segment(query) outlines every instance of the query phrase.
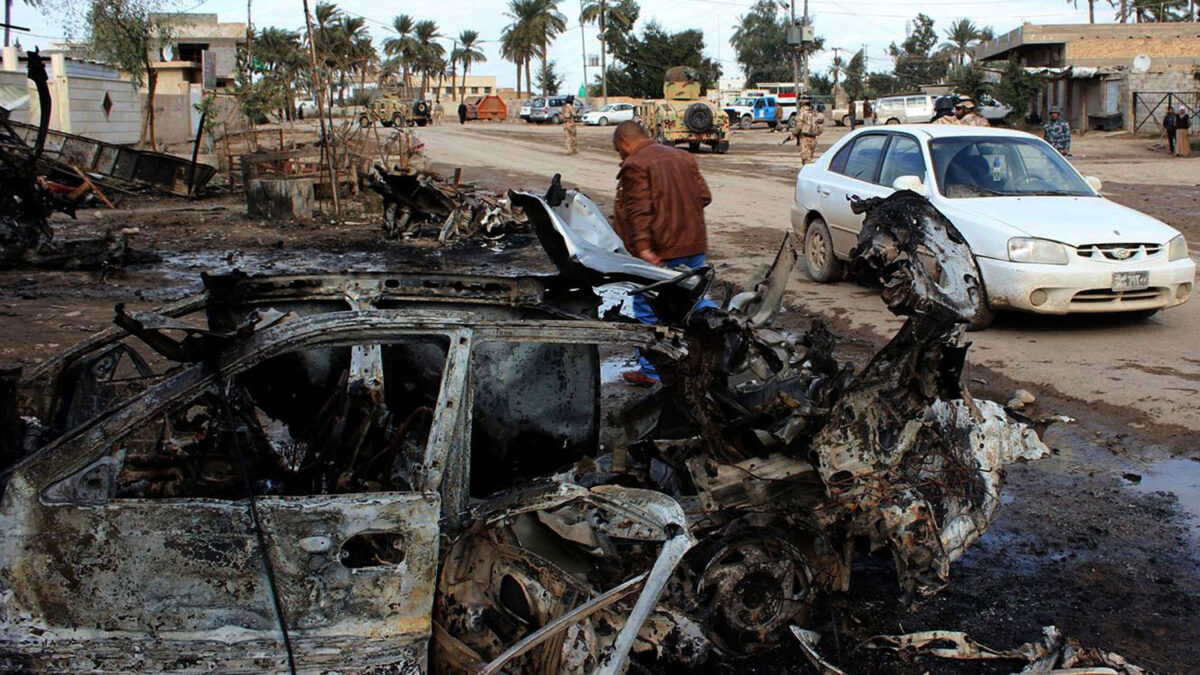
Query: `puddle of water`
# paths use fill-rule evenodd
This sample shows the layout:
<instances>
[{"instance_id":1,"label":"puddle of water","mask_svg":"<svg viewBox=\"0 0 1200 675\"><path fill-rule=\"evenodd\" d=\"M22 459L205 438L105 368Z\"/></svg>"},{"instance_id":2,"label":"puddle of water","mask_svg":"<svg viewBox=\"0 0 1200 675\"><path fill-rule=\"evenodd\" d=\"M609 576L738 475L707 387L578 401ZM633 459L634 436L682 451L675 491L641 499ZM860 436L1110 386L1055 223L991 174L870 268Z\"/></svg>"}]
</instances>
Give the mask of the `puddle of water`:
<instances>
[{"instance_id":1,"label":"puddle of water","mask_svg":"<svg viewBox=\"0 0 1200 675\"><path fill-rule=\"evenodd\" d=\"M1134 491L1147 493L1167 492L1177 496L1179 508L1189 516L1189 524L1195 533L1200 534L1200 462L1189 459L1172 459L1156 464L1141 474L1141 482L1129 485Z\"/></svg>"},{"instance_id":2,"label":"puddle of water","mask_svg":"<svg viewBox=\"0 0 1200 675\"><path fill-rule=\"evenodd\" d=\"M638 364L635 357L631 353L626 355L615 355L602 359L600 366L600 375L602 383L612 383L622 380L622 372L636 368Z\"/></svg>"}]
</instances>

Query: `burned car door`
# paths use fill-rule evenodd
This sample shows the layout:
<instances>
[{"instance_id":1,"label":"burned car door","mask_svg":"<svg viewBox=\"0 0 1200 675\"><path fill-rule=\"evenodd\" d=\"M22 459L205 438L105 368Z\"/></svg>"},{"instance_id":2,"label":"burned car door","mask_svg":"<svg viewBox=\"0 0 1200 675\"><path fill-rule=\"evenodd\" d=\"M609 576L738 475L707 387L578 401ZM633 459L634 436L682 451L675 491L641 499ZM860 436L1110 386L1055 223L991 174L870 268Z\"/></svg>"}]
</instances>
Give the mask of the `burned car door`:
<instances>
[{"instance_id":1,"label":"burned car door","mask_svg":"<svg viewBox=\"0 0 1200 675\"><path fill-rule=\"evenodd\" d=\"M193 365L34 457L12 475L0 507L0 603L0 658L6 666L40 670L179 671L256 672L286 670L291 659L299 672L387 667L403 672L425 669L438 550L440 494L420 486L416 466L444 451L430 446L445 442L446 377L457 377L448 335L391 337L387 343L355 343L316 318L296 320L222 354L222 373L207 365ZM303 339L320 340L320 348L304 349Z\"/></svg>"}]
</instances>

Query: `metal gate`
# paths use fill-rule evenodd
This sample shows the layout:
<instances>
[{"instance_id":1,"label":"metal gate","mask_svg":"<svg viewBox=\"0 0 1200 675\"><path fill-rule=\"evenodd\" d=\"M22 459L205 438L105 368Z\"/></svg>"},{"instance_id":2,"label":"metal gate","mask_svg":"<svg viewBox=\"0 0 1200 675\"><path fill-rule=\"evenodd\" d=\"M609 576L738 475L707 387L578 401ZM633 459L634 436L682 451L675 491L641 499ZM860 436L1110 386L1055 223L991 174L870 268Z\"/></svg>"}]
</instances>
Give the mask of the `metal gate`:
<instances>
[{"instance_id":1,"label":"metal gate","mask_svg":"<svg viewBox=\"0 0 1200 675\"><path fill-rule=\"evenodd\" d=\"M1181 106L1185 108L1190 118L1189 130L1200 130L1200 92L1133 92L1134 132L1163 133L1162 119L1168 108L1178 111Z\"/></svg>"}]
</instances>

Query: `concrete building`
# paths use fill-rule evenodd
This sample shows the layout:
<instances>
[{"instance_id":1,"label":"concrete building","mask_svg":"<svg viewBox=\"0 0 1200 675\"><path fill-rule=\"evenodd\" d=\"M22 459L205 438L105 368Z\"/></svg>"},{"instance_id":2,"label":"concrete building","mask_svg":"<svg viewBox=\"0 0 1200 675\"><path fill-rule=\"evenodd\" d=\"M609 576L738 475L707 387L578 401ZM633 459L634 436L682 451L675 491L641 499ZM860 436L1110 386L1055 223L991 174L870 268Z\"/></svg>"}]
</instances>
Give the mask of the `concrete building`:
<instances>
[{"instance_id":1,"label":"concrete building","mask_svg":"<svg viewBox=\"0 0 1200 675\"><path fill-rule=\"evenodd\" d=\"M440 98L444 104L450 100L457 105L460 95L465 87L465 97L468 101L476 97L498 93L495 76L485 75L468 75L465 79L460 77L453 88L450 78L446 78L440 83L433 81L429 82L429 98L434 99ZM420 79L411 77L414 92L420 86Z\"/></svg>"},{"instance_id":2,"label":"concrete building","mask_svg":"<svg viewBox=\"0 0 1200 675\"><path fill-rule=\"evenodd\" d=\"M162 51L162 61L169 63L191 64L198 69L200 77L196 83L205 85L210 89L232 87L236 75L238 51L246 44L246 23L220 22L217 14L199 13L178 13L154 16L165 19L171 26L171 38ZM208 82L203 81L207 75Z\"/></svg>"},{"instance_id":3,"label":"concrete building","mask_svg":"<svg viewBox=\"0 0 1200 675\"><path fill-rule=\"evenodd\" d=\"M1120 127L1143 133L1161 133L1160 120L1167 105L1197 110L1200 60L1200 22L1172 22L1165 23L1050 25L1026 24L979 46L974 54L977 62L998 62L1016 56L1025 67L1045 74L1051 81L1033 108L1044 118L1051 107L1062 107L1064 116L1074 129L1082 129L1120 118Z\"/></svg>"},{"instance_id":4,"label":"concrete building","mask_svg":"<svg viewBox=\"0 0 1200 675\"><path fill-rule=\"evenodd\" d=\"M138 92L118 69L100 63L70 57L62 50L50 50L42 52L47 61L48 84L52 101L50 129L92 137L113 143L130 144L138 142L141 130L142 114L142 100ZM3 53L3 67L0 71L0 83L9 94L6 98L15 105L13 120L37 124L40 115L36 88L26 77L26 58L13 47L5 47ZM22 101L19 92L23 87L28 97Z\"/></svg>"}]
</instances>

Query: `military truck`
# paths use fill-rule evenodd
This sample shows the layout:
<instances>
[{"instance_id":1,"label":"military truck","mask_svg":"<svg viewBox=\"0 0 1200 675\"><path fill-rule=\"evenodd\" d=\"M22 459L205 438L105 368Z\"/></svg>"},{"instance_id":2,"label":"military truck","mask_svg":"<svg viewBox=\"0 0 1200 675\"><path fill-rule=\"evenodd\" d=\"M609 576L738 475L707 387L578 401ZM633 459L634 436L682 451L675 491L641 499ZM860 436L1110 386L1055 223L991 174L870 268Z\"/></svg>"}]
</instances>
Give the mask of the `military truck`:
<instances>
[{"instance_id":1,"label":"military truck","mask_svg":"<svg viewBox=\"0 0 1200 675\"><path fill-rule=\"evenodd\" d=\"M692 68L680 66L669 69L665 74L662 100L651 100L643 103L640 111L640 121L647 132L655 141L670 145L687 144L690 150L695 151L702 145L708 145L715 153L724 154L729 150L729 120L726 114L706 100L701 100L701 76Z\"/></svg>"},{"instance_id":2,"label":"military truck","mask_svg":"<svg viewBox=\"0 0 1200 675\"><path fill-rule=\"evenodd\" d=\"M360 126L368 127L375 121L386 127L425 126L432 123L433 104L424 100L413 101L394 94L390 94L373 101L366 111L360 115Z\"/></svg>"}]
</instances>

